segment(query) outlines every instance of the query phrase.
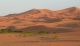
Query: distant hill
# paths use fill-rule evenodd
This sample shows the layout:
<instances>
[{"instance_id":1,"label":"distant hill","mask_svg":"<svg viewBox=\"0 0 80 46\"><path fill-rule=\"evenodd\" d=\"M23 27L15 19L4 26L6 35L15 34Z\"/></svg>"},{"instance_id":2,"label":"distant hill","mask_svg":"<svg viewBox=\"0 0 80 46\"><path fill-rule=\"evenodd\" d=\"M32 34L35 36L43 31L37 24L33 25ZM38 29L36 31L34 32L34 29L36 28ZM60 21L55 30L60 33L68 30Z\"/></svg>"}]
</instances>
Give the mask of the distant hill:
<instances>
[{"instance_id":1,"label":"distant hill","mask_svg":"<svg viewBox=\"0 0 80 46\"><path fill-rule=\"evenodd\" d=\"M73 28L80 28L80 8L72 7L71 8L67 8L62 10L55 11L47 9L32 9L28 11L22 13L16 14L11 14L4 16L0 17L0 29L4 29L10 27L10 26L15 27L15 28L23 31L32 30L33 28L33 31L35 27L35 30L43 29L47 29L49 31L54 31L54 28L59 28L60 29L60 27L63 27L67 28L68 27L72 29ZM39 29L39 26L43 26L41 27ZM62 30L64 28L61 29ZM65 29L64 30L65 32Z\"/></svg>"}]
</instances>

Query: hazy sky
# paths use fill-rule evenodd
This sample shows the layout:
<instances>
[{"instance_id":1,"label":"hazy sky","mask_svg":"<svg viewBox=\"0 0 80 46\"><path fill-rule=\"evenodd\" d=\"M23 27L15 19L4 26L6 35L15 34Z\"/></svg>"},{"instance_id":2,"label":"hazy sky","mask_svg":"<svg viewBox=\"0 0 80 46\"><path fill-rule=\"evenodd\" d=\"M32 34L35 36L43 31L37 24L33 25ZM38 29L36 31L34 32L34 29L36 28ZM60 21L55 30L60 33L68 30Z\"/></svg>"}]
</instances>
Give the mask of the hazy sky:
<instances>
[{"instance_id":1,"label":"hazy sky","mask_svg":"<svg viewBox=\"0 0 80 46\"><path fill-rule=\"evenodd\" d=\"M43 8L44 9L45 8L57 10L62 9L69 7L78 6L76 7L80 6L80 0L0 0L0 15L5 15L11 13L16 13L26 11L30 9L37 8Z\"/></svg>"}]
</instances>

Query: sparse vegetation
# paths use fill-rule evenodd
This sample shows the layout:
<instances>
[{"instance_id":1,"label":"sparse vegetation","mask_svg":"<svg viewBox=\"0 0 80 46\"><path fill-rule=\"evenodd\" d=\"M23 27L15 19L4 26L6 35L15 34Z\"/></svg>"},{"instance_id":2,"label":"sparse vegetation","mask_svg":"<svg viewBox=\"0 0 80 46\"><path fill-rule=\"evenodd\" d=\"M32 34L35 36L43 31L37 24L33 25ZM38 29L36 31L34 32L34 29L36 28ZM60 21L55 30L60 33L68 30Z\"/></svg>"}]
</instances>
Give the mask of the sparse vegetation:
<instances>
[{"instance_id":1,"label":"sparse vegetation","mask_svg":"<svg viewBox=\"0 0 80 46\"><path fill-rule=\"evenodd\" d=\"M0 29L0 33L12 33L21 32L23 31L19 31L13 26L8 26L8 27L4 29Z\"/></svg>"},{"instance_id":2,"label":"sparse vegetation","mask_svg":"<svg viewBox=\"0 0 80 46\"><path fill-rule=\"evenodd\" d=\"M45 31L42 31L38 32L38 34L48 34L50 32Z\"/></svg>"}]
</instances>

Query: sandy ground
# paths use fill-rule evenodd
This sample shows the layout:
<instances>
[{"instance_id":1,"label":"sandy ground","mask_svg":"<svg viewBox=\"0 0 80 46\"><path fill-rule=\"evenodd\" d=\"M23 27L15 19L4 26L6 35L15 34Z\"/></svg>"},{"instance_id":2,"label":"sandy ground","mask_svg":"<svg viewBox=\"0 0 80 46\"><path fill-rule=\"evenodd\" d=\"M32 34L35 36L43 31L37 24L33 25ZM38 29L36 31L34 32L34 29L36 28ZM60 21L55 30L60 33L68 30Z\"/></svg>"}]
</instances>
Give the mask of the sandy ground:
<instances>
[{"instance_id":1,"label":"sandy ground","mask_svg":"<svg viewBox=\"0 0 80 46\"><path fill-rule=\"evenodd\" d=\"M49 34L45 35L47 34L43 35L36 35L30 36L26 35L26 36L21 34L17 34L11 33L0 34L0 46L80 46L80 31L78 31L74 32L60 33L56 34L56 38L54 38L54 34ZM54 41L54 39L55 39L55 40Z\"/></svg>"}]
</instances>

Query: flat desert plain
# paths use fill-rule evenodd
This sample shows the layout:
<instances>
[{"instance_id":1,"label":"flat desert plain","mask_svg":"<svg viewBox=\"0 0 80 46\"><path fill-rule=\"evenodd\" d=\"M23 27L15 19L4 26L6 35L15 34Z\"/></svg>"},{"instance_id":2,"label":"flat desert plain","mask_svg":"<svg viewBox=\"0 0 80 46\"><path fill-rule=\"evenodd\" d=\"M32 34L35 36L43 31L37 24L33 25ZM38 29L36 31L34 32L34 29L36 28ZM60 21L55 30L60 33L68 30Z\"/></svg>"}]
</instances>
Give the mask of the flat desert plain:
<instances>
[{"instance_id":1,"label":"flat desert plain","mask_svg":"<svg viewBox=\"0 0 80 46\"><path fill-rule=\"evenodd\" d=\"M80 46L80 31L75 31L71 32L62 33L52 34L48 34L34 35L27 35L19 33L1 33L0 36L0 46Z\"/></svg>"}]
</instances>

